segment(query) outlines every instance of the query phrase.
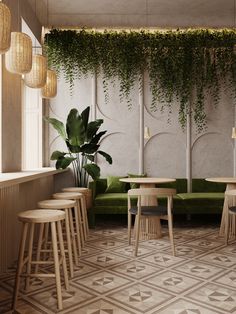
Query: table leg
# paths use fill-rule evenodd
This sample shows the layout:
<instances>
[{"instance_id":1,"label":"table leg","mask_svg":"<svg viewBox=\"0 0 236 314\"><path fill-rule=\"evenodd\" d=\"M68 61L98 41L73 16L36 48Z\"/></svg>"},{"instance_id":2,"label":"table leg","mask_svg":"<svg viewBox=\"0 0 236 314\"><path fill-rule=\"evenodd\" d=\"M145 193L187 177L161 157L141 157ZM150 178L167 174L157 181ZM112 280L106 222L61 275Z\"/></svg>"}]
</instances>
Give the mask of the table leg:
<instances>
[{"instance_id":1,"label":"table leg","mask_svg":"<svg viewBox=\"0 0 236 314\"><path fill-rule=\"evenodd\" d=\"M220 229L219 234L221 236L225 236L226 223L227 219L226 220L227 216L228 206L227 198L224 198L224 202L222 214ZM236 189L236 184L232 183L228 183L226 189L226 191ZM232 215L229 215L229 225L231 224L231 220L236 218ZM231 234L231 236L234 235L235 235L235 230L234 233ZM230 233L229 236L230 237Z\"/></svg>"},{"instance_id":2,"label":"table leg","mask_svg":"<svg viewBox=\"0 0 236 314\"><path fill-rule=\"evenodd\" d=\"M157 238L161 238L162 234L161 229L161 225L160 218L156 217L148 217L147 221L146 218L141 219L141 234L144 234L144 238L146 239ZM150 197L142 197L141 200L141 205L146 206L154 206L158 205L156 197L152 197L148 196ZM140 188L155 188L155 184L150 184L144 183L146 184L140 184ZM155 234L150 234L150 230L155 230Z\"/></svg>"}]
</instances>

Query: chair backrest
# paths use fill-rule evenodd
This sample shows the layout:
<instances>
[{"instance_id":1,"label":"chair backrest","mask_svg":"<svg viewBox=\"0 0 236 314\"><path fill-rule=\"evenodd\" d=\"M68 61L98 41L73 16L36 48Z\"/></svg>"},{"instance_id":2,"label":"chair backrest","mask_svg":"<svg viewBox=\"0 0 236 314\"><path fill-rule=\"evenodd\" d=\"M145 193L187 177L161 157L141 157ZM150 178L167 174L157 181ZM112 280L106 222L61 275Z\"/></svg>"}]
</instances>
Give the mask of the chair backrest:
<instances>
[{"instance_id":1,"label":"chair backrest","mask_svg":"<svg viewBox=\"0 0 236 314\"><path fill-rule=\"evenodd\" d=\"M138 205L138 215L142 214L141 213L141 204L142 200L150 197L151 198L158 199L158 197L166 197L167 199L167 208L168 216L171 215L171 211L173 204L173 196L176 195L176 189L166 188L141 188L137 189L134 189L128 190L128 211L131 207L131 196L137 196L138 198L137 207Z\"/></svg>"}]
</instances>

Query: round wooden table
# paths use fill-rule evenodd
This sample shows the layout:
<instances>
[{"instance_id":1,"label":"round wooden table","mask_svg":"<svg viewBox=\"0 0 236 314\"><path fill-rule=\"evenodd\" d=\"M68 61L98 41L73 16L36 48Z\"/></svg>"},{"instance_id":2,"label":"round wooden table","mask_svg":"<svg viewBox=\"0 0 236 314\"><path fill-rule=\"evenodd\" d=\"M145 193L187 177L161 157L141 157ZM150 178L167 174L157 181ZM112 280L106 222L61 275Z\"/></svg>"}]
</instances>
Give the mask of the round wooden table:
<instances>
[{"instance_id":1,"label":"round wooden table","mask_svg":"<svg viewBox=\"0 0 236 314\"><path fill-rule=\"evenodd\" d=\"M141 220L141 237L145 239L157 238L161 238L162 233L161 232L161 227L160 218L156 217L149 217L148 222L143 221L143 223ZM122 182L129 183L133 183L140 184L140 188L155 188L157 184L175 182L176 180L177 179L167 178L143 177L137 177L135 178L121 178L120 181ZM144 195L141 199L141 205L146 206L155 206L159 203L157 203L157 198L155 197L144 197ZM151 223L155 223L156 228L155 228L157 231L155 235L150 235L149 231L147 230L153 230L153 229L150 224L153 224Z\"/></svg>"},{"instance_id":2,"label":"round wooden table","mask_svg":"<svg viewBox=\"0 0 236 314\"><path fill-rule=\"evenodd\" d=\"M236 189L236 177L218 177L214 178L207 178L204 180L211 182L221 183L225 183L226 185L226 191ZM226 229L225 226L225 219L228 209L228 205L227 200L225 197L224 202L222 214L220 229L219 235L224 237ZM231 236L235 236L235 232L234 230L234 234L228 235ZM236 217L232 218L230 219L236 219L234 218ZM230 221L229 223L231 223Z\"/></svg>"}]
</instances>

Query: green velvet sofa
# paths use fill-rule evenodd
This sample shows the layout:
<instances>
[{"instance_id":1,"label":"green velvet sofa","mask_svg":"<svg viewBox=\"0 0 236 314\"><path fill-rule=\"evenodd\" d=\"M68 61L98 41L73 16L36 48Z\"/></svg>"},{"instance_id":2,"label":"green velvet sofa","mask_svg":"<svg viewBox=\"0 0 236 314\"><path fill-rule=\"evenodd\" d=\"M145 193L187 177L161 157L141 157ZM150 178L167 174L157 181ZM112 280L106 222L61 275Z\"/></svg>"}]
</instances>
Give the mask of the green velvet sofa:
<instances>
[{"instance_id":1,"label":"green velvet sofa","mask_svg":"<svg viewBox=\"0 0 236 314\"><path fill-rule=\"evenodd\" d=\"M225 184L209 182L204 179L192 179L192 192L187 194L187 179L183 178L177 178L175 182L162 184L159 184L158 187L175 188L178 194L174 197L173 208L173 214L186 214L188 217L193 214L220 214L222 210L224 198L224 193L226 186ZM95 181L89 183L92 191L93 204L90 213L89 218L91 226L95 225L95 216L101 214L107 214L111 215L116 214L127 214L127 192L130 187L127 183L125 187L125 192L111 193L106 193L107 185L107 178L101 178ZM164 204L167 200L164 198L159 200L159 204ZM132 199L134 203L136 200Z\"/></svg>"}]
</instances>

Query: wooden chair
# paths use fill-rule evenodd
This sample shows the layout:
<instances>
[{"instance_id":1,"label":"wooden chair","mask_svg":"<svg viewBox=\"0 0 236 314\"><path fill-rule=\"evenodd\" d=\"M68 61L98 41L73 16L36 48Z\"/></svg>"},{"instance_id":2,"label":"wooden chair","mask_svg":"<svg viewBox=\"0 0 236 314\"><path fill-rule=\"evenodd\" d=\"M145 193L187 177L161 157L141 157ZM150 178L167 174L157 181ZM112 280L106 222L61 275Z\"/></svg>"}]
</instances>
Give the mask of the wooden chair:
<instances>
[{"instance_id":1,"label":"wooden chair","mask_svg":"<svg viewBox=\"0 0 236 314\"><path fill-rule=\"evenodd\" d=\"M13 295L13 302L12 306L13 310L16 310L17 301L20 284L20 277L22 276L26 277L25 287L27 292L30 282L30 278L50 278L54 277L56 281L57 298L58 308L59 310L63 309L61 287L60 268L60 264L62 264L65 284L66 289L68 290L69 286L63 239L62 232L61 221L65 220L65 214L63 211L57 210L35 209L22 212L18 214L18 218L23 224L23 228L21 238L15 284ZM52 241L53 261L38 260L38 254L36 254L36 260L32 259L35 225L38 224L44 227L47 223L50 225ZM32 272L32 265L48 265L54 265L54 273L39 273L37 271ZM28 249L27 254L25 254L25 250L28 232L29 230ZM38 246L41 246L40 237L38 237ZM58 241L59 245L60 254L58 254ZM25 273L23 271L24 265L26 265ZM44 228L40 228L41 232Z\"/></svg>"},{"instance_id":2,"label":"wooden chair","mask_svg":"<svg viewBox=\"0 0 236 314\"><path fill-rule=\"evenodd\" d=\"M38 202L38 207L44 209L59 210L63 210L65 213L65 231L66 253L68 253L68 257L70 273L70 277L73 278L74 276L73 257L74 255L75 265L78 266L78 254L82 253L79 247L77 248L75 236L76 232L73 222L73 217L72 212L75 205L76 207L76 202L71 200L59 200L51 199L49 200L45 200ZM45 232L45 239L44 244L45 250L47 252L46 247L48 243L48 225L46 225ZM43 236L42 232L40 232L40 237L42 238Z\"/></svg>"},{"instance_id":3,"label":"wooden chair","mask_svg":"<svg viewBox=\"0 0 236 314\"><path fill-rule=\"evenodd\" d=\"M128 241L131 245L131 219L132 215L135 215L135 248L134 255L137 256L139 240L140 232L140 226L141 218L152 219L153 217L157 217L160 219L168 220L169 235L172 248L172 252L175 257L175 249L173 235L173 224L172 215L173 197L176 193L176 189L156 188L142 188L138 189L132 189L128 191ZM161 195L167 198L167 206L162 206L158 205L157 200ZM148 198L154 198L157 204L155 205L145 205L146 201L148 204ZM135 197L135 195L138 199L137 206L131 206L131 197Z\"/></svg>"},{"instance_id":4,"label":"wooden chair","mask_svg":"<svg viewBox=\"0 0 236 314\"><path fill-rule=\"evenodd\" d=\"M225 244L228 245L229 238L231 237L235 238L236 236L236 190L226 190L225 193L225 198L228 210L225 213L225 218L224 216L225 222Z\"/></svg>"}]
</instances>

